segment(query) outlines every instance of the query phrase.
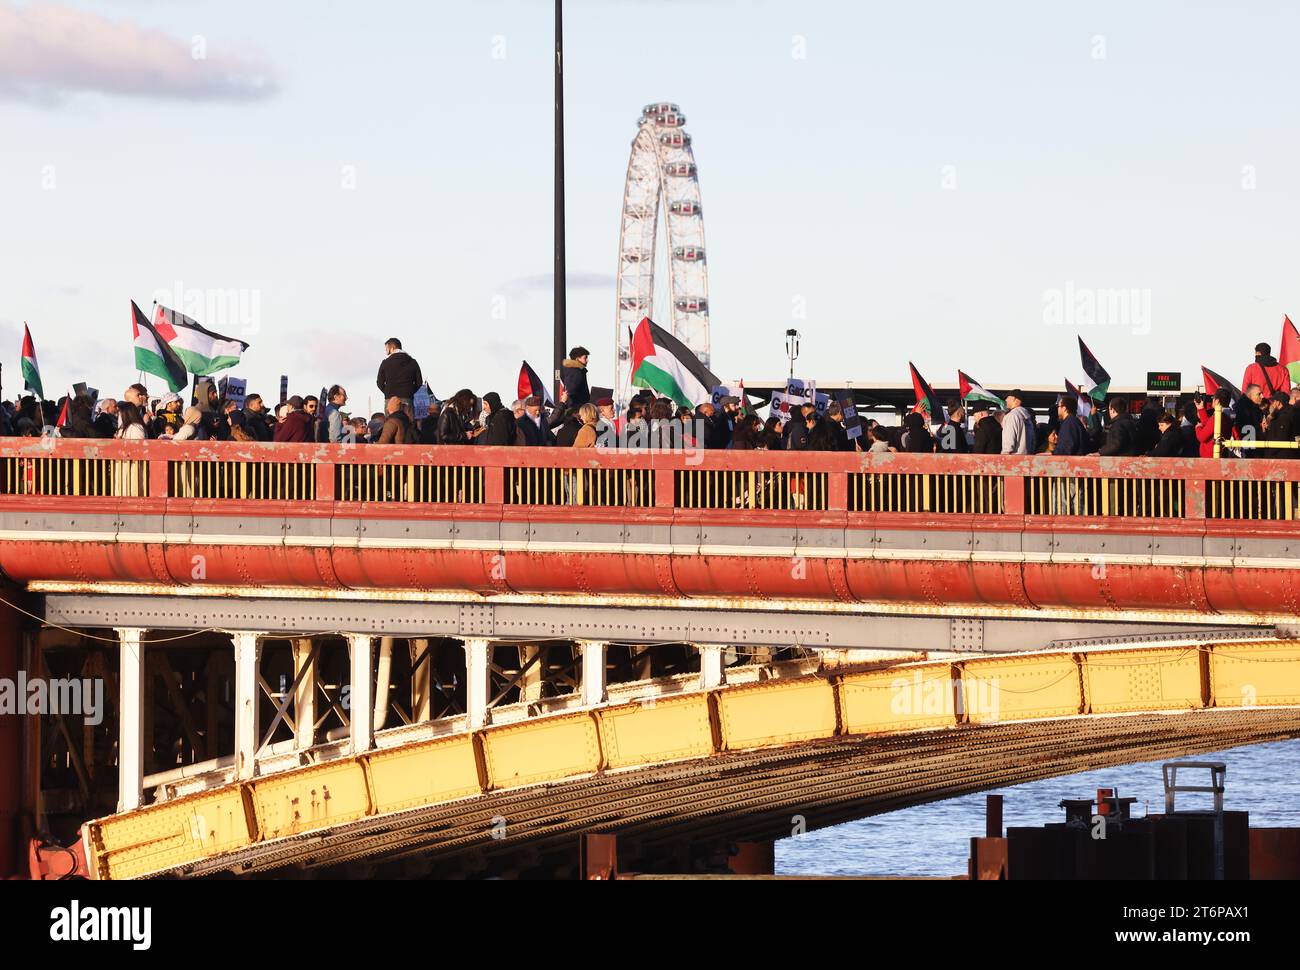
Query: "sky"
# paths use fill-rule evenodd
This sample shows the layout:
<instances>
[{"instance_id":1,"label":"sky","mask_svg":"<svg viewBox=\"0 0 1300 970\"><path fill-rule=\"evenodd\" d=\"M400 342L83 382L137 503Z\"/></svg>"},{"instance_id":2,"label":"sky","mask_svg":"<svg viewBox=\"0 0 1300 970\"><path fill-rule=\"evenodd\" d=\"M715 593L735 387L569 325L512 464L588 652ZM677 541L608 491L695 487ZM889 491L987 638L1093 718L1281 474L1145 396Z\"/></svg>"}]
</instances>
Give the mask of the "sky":
<instances>
[{"instance_id":1,"label":"sky","mask_svg":"<svg viewBox=\"0 0 1300 970\"><path fill-rule=\"evenodd\" d=\"M1236 381L1260 339L1278 346L1283 314L1300 315L1300 138L1293 44L1300 31L1300 7L1273 2L907 3L759 0L568 0L565 13L569 342L591 348L591 384L611 383L620 210L630 145L642 105L666 99L682 106L698 164L708 249L713 369L722 380L778 378L786 373L785 329L801 331L801 376L863 385L907 382L910 359L933 384L951 386L959 367L991 389L1079 380L1078 334L1120 385L1142 385L1148 370L1181 370L1189 388L1204 363ZM22 323L30 323L49 395L83 380L113 395L135 379L128 302L159 300L251 345L235 374L270 398L283 372L299 394L338 382L377 409L374 381L386 337L399 335L440 397L464 386L511 395L523 357L545 374L551 351L552 5L544 0L481 0L475 3L193 0L39 3L0 1L0 359L5 397L17 392Z\"/></svg>"}]
</instances>

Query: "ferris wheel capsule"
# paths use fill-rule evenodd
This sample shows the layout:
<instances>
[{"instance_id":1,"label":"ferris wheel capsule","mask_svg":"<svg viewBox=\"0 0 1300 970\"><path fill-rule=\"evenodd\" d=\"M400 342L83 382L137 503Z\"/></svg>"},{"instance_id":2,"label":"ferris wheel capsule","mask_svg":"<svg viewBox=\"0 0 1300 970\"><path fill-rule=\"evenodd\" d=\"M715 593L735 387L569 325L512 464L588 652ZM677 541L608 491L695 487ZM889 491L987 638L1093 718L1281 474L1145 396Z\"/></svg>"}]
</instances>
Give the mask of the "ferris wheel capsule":
<instances>
[{"instance_id":1,"label":"ferris wheel capsule","mask_svg":"<svg viewBox=\"0 0 1300 970\"><path fill-rule=\"evenodd\" d=\"M661 134L659 138L660 143L668 147L675 148L682 148L690 145L690 136L682 130L678 129Z\"/></svg>"},{"instance_id":2,"label":"ferris wheel capsule","mask_svg":"<svg viewBox=\"0 0 1300 970\"><path fill-rule=\"evenodd\" d=\"M693 177L696 173L696 165L692 162L677 162L668 164L664 168L664 174L675 177Z\"/></svg>"},{"instance_id":3,"label":"ferris wheel capsule","mask_svg":"<svg viewBox=\"0 0 1300 970\"><path fill-rule=\"evenodd\" d=\"M656 125L661 127L678 128L684 127L686 123L686 117L680 113L674 112L668 112L668 113L656 115L653 120Z\"/></svg>"},{"instance_id":4,"label":"ferris wheel capsule","mask_svg":"<svg viewBox=\"0 0 1300 970\"><path fill-rule=\"evenodd\" d=\"M669 211L672 215L681 216L687 216L700 215L702 210L701 204L693 200L676 200L669 204Z\"/></svg>"},{"instance_id":5,"label":"ferris wheel capsule","mask_svg":"<svg viewBox=\"0 0 1300 970\"><path fill-rule=\"evenodd\" d=\"M674 258L680 260L688 262L702 262L705 258L705 251L703 247L689 246L675 247L673 252Z\"/></svg>"},{"instance_id":6,"label":"ferris wheel capsule","mask_svg":"<svg viewBox=\"0 0 1300 970\"><path fill-rule=\"evenodd\" d=\"M676 104L664 102L648 104L643 109L643 117L652 117L672 113L680 113L680 107Z\"/></svg>"},{"instance_id":7,"label":"ferris wheel capsule","mask_svg":"<svg viewBox=\"0 0 1300 970\"><path fill-rule=\"evenodd\" d=\"M674 304L675 308L681 312L686 313L705 313L708 309L708 300L702 297L685 297L676 300Z\"/></svg>"}]
</instances>

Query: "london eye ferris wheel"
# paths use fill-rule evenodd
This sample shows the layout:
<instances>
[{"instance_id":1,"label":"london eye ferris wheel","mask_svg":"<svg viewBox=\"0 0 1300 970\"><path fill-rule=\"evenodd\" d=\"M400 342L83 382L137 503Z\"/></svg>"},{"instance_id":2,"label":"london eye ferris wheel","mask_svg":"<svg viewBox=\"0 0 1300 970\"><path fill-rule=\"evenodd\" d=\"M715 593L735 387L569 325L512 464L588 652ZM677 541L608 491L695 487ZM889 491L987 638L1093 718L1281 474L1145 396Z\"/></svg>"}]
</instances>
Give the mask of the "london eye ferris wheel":
<instances>
[{"instance_id":1,"label":"london eye ferris wheel","mask_svg":"<svg viewBox=\"0 0 1300 970\"><path fill-rule=\"evenodd\" d=\"M644 317L669 317L655 321L670 330L709 367L710 348L706 250L698 174L690 139L684 128L686 120L678 105L661 101L644 107L632 145L625 185L620 230L615 338L615 393L620 412L631 395L630 334ZM658 230L661 208L665 227L665 265L656 276Z\"/></svg>"}]
</instances>

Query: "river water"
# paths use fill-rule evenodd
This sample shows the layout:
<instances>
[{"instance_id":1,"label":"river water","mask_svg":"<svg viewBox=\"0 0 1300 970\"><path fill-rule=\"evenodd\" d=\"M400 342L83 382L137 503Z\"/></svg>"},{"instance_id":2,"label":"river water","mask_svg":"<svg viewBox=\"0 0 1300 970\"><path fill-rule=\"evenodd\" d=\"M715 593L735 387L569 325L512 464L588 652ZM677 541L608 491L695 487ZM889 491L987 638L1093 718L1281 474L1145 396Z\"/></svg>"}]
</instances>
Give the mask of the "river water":
<instances>
[{"instance_id":1,"label":"river water","mask_svg":"<svg viewBox=\"0 0 1300 970\"><path fill-rule=\"evenodd\" d=\"M893 812L795 836L776 843L776 871L780 874L845 875L919 875L950 876L966 873L970 837L985 834L985 792ZM1227 763L1225 805L1227 809L1249 811L1252 826L1300 826L1300 739L1237 748L1178 760L1219 761ZM1121 797L1134 796L1133 816L1164 812L1161 760L1047 779L995 790L1004 795L1004 826L1035 826L1064 820L1064 810L1057 805L1064 798L1095 798L1097 788L1115 787ZM1178 809L1209 808L1211 795L1179 795ZM1209 784L1210 771L1179 772L1179 784Z\"/></svg>"}]
</instances>

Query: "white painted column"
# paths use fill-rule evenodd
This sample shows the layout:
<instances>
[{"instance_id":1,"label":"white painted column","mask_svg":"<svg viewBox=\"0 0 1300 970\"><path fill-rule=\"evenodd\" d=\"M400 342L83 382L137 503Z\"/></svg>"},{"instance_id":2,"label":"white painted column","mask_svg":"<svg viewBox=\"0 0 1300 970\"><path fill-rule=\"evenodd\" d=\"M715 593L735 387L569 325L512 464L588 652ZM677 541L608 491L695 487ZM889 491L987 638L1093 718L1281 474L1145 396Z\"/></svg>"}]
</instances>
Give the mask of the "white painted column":
<instances>
[{"instance_id":1,"label":"white painted column","mask_svg":"<svg viewBox=\"0 0 1300 970\"><path fill-rule=\"evenodd\" d=\"M370 635L348 634L351 663L349 713L351 749L354 754L370 750L373 746L373 672L372 639Z\"/></svg>"},{"instance_id":2,"label":"white painted column","mask_svg":"<svg viewBox=\"0 0 1300 970\"><path fill-rule=\"evenodd\" d=\"M299 638L291 641L294 675L296 680L301 675L294 696L294 717L295 747L301 749L311 748L314 742L317 685L317 670L312 657L314 644L312 638Z\"/></svg>"},{"instance_id":3,"label":"white painted column","mask_svg":"<svg viewBox=\"0 0 1300 970\"><path fill-rule=\"evenodd\" d=\"M254 778L256 771L256 752L261 739L258 735L260 702L258 679L260 667L260 638L263 634L258 632L238 631L232 634L235 657L235 756L236 778L242 780Z\"/></svg>"},{"instance_id":4,"label":"white painted column","mask_svg":"<svg viewBox=\"0 0 1300 970\"><path fill-rule=\"evenodd\" d=\"M584 707L596 706L606 702L606 663L607 643L602 641L586 641L580 643L581 657L581 681L582 703Z\"/></svg>"},{"instance_id":5,"label":"white painted column","mask_svg":"<svg viewBox=\"0 0 1300 970\"><path fill-rule=\"evenodd\" d=\"M488 724L488 710L490 683L489 671L490 643L487 639L469 639L464 641L464 648L466 657L467 715L467 727L471 730L480 729Z\"/></svg>"},{"instance_id":6,"label":"white painted column","mask_svg":"<svg viewBox=\"0 0 1300 970\"><path fill-rule=\"evenodd\" d=\"M697 644L700 655L700 689L709 690L722 686L725 682L725 677L723 663L723 656L726 646L719 644Z\"/></svg>"},{"instance_id":7,"label":"white painted column","mask_svg":"<svg viewBox=\"0 0 1300 970\"><path fill-rule=\"evenodd\" d=\"M143 630L139 628L118 628L120 662L119 667L119 792L118 812L129 811L142 806L144 791L144 733L145 671L142 643Z\"/></svg>"}]
</instances>

